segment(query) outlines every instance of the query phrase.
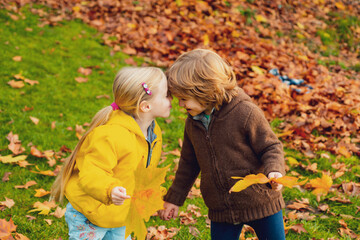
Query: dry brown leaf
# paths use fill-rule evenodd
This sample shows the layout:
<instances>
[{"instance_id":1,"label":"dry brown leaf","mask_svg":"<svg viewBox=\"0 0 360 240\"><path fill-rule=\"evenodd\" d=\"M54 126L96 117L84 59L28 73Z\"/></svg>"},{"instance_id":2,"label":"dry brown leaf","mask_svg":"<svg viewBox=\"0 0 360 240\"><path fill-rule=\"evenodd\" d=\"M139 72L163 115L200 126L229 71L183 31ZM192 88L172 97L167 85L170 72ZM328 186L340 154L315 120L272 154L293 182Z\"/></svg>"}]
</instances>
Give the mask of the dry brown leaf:
<instances>
[{"instance_id":1,"label":"dry brown leaf","mask_svg":"<svg viewBox=\"0 0 360 240\"><path fill-rule=\"evenodd\" d=\"M27 189L32 186L37 184L36 181L31 180L33 181L29 181L24 185L16 185L15 188L20 189L18 188L23 188Z\"/></svg>"},{"instance_id":2,"label":"dry brown leaf","mask_svg":"<svg viewBox=\"0 0 360 240\"><path fill-rule=\"evenodd\" d=\"M5 201L0 202L0 207L1 205L3 206L7 206L5 207L10 208L15 205L15 203L13 199L8 199L10 198L5 197Z\"/></svg>"},{"instance_id":3,"label":"dry brown leaf","mask_svg":"<svg viewBox=\"0 0 360 240\"><path fill-rule=\"evenodd\" d=\"M25 85L23 81L18 81L12 80L8 82L7 83L13 88L18 88L16 89L20 88L23 88Z\"/></svg>"}]
</instances>

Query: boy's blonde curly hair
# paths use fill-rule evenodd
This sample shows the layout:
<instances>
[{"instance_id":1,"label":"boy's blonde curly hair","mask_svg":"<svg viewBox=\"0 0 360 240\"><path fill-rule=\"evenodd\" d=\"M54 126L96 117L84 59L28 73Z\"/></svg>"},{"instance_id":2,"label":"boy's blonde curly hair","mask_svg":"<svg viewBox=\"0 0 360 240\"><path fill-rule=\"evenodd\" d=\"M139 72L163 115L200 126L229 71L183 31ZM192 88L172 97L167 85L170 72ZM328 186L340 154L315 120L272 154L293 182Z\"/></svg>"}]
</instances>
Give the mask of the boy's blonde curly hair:
<instances>
[{"instance_id":1,"label":"boy's blonde curly hair","mask_svg":"<svg viewBox=\"0 0 360 240\"><path fill-rule=\"evenodd\" d=\"M168 87L171 93L177 97L186 99L193 98L197 100L202 106L213 106L218 110L222 104L230 102L234 96L236 96L238 92L238 88L235 74L229 64L216 53L210 50L202 49L196 49L182 54L166 72L166 75L168 79Z\"/></svg>"}]
</instances>

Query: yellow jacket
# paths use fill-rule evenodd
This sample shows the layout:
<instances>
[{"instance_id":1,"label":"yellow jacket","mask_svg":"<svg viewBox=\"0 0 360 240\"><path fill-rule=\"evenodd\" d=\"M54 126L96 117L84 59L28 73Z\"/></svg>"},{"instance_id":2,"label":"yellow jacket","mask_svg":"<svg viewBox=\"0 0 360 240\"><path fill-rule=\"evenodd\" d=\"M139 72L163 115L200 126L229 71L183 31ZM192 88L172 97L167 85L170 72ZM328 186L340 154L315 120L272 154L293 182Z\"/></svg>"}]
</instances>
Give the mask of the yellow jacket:
<instances>
[{"instance_id":1,"label":"yellow jacket","mask_svg":"<svg viewBox=\"0 0 360 240\"><path fill-rule=\"evenodd\" d=\"M72 174L65 188L65 195L74 208L85 215L92 223L98 226L106 228L111 228L125 226L125 221L129 208L130 200L125 200L124 204L119 206L113 204L110 197L111 191L115 186L121 186L126 188L128 195L132 196L135 185L135 179L134 172L139 163L146 165L151 146L152 152L150 166L157 166L161 155L162 137L161 130L157 123L155 123L154 132L158 137L149 145L136 121L130 116L120 110L113 111L108 122L104 125L95 128L85 139L76 157L76 163Z\"/></svg>"}]
</instances>

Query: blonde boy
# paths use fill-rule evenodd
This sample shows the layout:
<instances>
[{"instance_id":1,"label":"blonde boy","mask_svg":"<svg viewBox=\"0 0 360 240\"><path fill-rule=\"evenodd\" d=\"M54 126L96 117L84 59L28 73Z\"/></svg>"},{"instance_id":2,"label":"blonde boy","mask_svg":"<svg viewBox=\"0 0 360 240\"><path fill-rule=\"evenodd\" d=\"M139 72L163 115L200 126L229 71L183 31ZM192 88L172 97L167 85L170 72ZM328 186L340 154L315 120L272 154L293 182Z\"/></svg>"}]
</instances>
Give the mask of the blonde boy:
<instances>
[{"instance_id":1,"label":"blonde boy","mask_svg":"<svg viewBox=\"0 0 360 240\"><path fill-rule=\"evenodd\" d=\"M280 190L282 185L273 185L272 188L261 184L254 185L241 192L234 192L230 194L229 190L236 181L232 176L239 176L243 177L249 174L263 173L270 178L283 176L285 172L282 145L273 132L261 109L255 105L242 89L238 87L235 75L232 69L218 54L210 50L198 49L182 54L167 71L169 89L173 95L179 99L179 105L187 110L188 114L185 125L184 138L179 167L176 173L175 180L165 196L164 210L160 211L160 217L165 220L177 217L179 206L183 205L189 191L197 177L201 172L201 192L209 211L209 217L211 221L211 239L216 240L238 240L243 224L251 225L255 230L259 239L267 239L280 240L285 238L282 216L282 209L285 205Z\"/></svg>"}]
</instances>

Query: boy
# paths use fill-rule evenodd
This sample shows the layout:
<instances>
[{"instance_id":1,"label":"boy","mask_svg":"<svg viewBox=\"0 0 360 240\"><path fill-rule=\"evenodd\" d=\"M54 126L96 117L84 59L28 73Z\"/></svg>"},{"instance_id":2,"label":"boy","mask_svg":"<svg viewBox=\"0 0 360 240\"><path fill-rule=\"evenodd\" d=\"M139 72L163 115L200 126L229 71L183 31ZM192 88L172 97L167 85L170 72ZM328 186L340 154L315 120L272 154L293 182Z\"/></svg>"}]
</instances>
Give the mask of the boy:
<instances>
[{"instance_id":1,"label":"boy","mask_svg":"<svg viewBox=\"0 0 360 240\"><path fill-rule=\"evenodd\" d=\"M183 145L178 169L173 183L164 198L164 209L159 212L161 218L165 220L177 217L179 206L183 205L187 195L197 177L201 171L201 183L200 189L206 205L209 209L209 217L211 221L211 239L216 240L238 240L244 223L254 228L259 239L267 239L280 240L285 238L282 214L282 209L285 205L280 191L282 186L278 184L274 184L272 189L263 184L253 185L240 192L229 193L229 190L237 180L230 178L234 176L241 177L251 174L263 173L270 178L283 176L285 172L282 145L273 132L263 113L237 85L236 77L230 66L217 54L209 50L199 49L182 54L167 71L169 88L170 92L179 99L179 105L187 110L189 116L186 120Z\"/></svg>"}]
</instances>

